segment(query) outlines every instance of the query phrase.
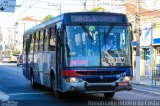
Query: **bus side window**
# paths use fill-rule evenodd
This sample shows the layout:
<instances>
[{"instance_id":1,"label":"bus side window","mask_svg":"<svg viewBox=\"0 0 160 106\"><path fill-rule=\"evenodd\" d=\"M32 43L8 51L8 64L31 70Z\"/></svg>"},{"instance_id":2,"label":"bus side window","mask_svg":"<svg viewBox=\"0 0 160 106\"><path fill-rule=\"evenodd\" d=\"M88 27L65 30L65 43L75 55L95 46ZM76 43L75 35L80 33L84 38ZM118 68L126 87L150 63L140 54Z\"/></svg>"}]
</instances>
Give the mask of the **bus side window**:
<instances>
[{"instance_id":1,"label":"bus side window","mask_svg":"<svg viewBox=\"0 0 160 106\"><path fill-rule=\"evenodd\" d=\"M56 47L56 30L55 26L52 26L50 29L49 33L50 32L49 36L50 34L49 39L49 51L54 51Z\"/></svg>"},{"instance_id":2,"label":"bus side window","mask_svg":"<svg viewBox=\"0 0 160 106\"><path fill-rule=\"evenodd\" d=\"M39 32L40 31L36 32L35 45L35 52L37 53L39 49L39 44L38 46L39 42L38 44L39 40Z\"/></svg>"},{"instance_id":3,"label":"bus side window","mask_svg":"<svg viewBox=\"0 0 160 106\"><path fill-rule=\"evenodd\" d=\"M34 34L32 34L30 40L30 53L33 53L34 47Z\"/></svg>"},{"instance_id":4,"label":"bus side window","mask_svg":"<svg viewBox=\"0 0 160 106\"><path fill-rule=\"evenodd\" d=\"M39 52L43 52L43 35L44 37L43 33L44 35L44 30L41 30L40 33L39 46Z\"/></svg>"},{"instance_id":5,"label":"bus side window","mask_svg":"<svg viewBox=\"0 0 160 106\"><path fill-rule=\"evenodd\" d=\"M44 31L44 35L45 33L44 38L44 51L48 51L48 29L47 27Z\"/></svg>"}]
</instances>

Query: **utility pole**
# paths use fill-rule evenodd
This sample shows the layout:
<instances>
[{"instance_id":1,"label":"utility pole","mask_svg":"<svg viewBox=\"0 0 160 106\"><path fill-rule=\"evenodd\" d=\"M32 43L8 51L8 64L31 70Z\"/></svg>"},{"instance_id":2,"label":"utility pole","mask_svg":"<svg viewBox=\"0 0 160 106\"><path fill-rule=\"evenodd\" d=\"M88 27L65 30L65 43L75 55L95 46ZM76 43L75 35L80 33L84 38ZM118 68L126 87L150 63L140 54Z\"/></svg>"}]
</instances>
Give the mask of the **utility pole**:
<instances>
[{"instance_id":1,"label":"utility pole","mask_svg":"<svg viewBox=\"0 0 160 106\"><path fill-rule=\"evenodd\" d=\"M140 62L141 57L140 54L140 38L141 34L140 23L140 0L137 0L136 15L136 77L135 75L136 79L136 83L140 83L140 69L141 71L140 65L141 67Z\"/></svg>"},{"instance_id":2,"label":"utility pole","mask_svg":"<svg viewBox=\"0 0 160 106\"><path fill-rule=\"evenodd\" d=\"M60 10L60 15L62 10L61 2L60 4L60 8L59 6Z\"/></svg>"},{"instance_id":3,"label":"utility pole","mask_svg":"<svg viewBox=\"0 0 160 106\"><path fill-rule=\"evenodd\" d=\"M86 0L84 2L84 11L86 11Z\"/></svg>"}]
</instances>

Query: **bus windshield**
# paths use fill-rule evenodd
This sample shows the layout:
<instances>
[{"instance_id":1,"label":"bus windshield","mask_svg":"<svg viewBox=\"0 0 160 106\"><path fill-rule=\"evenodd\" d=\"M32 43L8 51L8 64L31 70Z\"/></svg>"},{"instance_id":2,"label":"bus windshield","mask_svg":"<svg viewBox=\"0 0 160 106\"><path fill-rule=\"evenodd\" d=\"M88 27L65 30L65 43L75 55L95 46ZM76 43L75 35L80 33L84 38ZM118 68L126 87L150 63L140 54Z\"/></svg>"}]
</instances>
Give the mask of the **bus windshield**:
<instances>
[{"instance_id":1,"label":"bus windshield","mask_svg":"<svg viewBox=\"0 0 160 106\"><path fill-rule=\"evenodd\" d=\"M65 66L71 67L86 66L131 66L131 59L129 37L129 30L128 26L115 26L117 25L111 26L103 26L83 25L80 25L76 26L66 26L65 43Z\"/></svg>"}]
</instances>

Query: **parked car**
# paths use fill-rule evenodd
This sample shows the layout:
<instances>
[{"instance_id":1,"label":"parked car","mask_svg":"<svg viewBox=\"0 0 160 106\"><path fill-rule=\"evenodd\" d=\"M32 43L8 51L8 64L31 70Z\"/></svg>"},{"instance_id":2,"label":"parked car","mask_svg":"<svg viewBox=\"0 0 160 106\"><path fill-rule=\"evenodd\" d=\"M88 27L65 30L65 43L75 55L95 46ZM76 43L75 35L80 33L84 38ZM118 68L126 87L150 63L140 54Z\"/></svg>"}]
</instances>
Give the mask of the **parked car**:
<instances>
[{"instance_id":1,"label":"parked car","mask_svg":"<svg viewBox=\"0 0 160 106\"><path fill-rule=\"evenodd\" d=\"M24 64L23 63L23 59L22 55L19 55L17 58L17 66Z\"/></svg>"},{"instance_id":2,"label":"parked car","mask_svg":"<svg viewBox=\"0 0 160 106\"><path fill-rule=\"evenodd\" d=\"M10 62L10 56L6 55L3 54L2 57L1 61L4 63L5 62L11 63Z\"/></svg>"}]
</instances>

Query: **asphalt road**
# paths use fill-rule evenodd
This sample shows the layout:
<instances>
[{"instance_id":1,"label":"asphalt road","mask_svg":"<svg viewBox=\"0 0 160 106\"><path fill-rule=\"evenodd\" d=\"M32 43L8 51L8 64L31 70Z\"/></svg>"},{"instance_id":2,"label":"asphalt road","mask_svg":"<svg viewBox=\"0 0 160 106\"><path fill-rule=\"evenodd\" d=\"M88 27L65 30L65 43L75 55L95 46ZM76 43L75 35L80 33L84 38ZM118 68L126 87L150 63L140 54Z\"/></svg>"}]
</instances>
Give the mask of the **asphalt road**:
<instances>
[{"instance_id":1,"label":"asphalt road","mask_svg":"<svg viewBox=\"0 0 160 106\"><path fill-rule=\"evenodd\" d=\"M117 92L113 98L114 99L108 99L104 98L102 94L76 94L70 95L66 97L63 99L57 99L53 96L55 95L47 89L43 87L41 87L37 89L32 89L30 85L30 81L26 80L23 75L22 72L22 67L20 66L17 67L16 64L12 63L0 63L0 100L3 100L0 102L0 106L33 106L55 106L78 106L76 105L83 106L95 106L99 105L100 106L111 105L113 106L122 105L126 106L131 105L139 105L141 106L145 104L146 105L151 106L149 105L159 106L160 104L160 88L156 88L143 86L139 85L134 85L132 91L125 91Z\"/></svg>"}]
</instances>

